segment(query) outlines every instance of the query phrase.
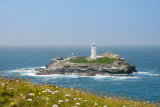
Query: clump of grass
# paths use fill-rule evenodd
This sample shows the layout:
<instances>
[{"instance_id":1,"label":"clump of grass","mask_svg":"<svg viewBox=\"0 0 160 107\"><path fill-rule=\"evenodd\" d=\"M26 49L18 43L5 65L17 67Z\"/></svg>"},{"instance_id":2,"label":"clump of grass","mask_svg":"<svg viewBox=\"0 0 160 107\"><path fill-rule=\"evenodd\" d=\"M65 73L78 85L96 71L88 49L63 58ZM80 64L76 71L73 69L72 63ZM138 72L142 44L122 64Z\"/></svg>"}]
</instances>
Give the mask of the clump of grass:
<instances>
[{"instance_id":1,"label":"clump of grass","mask_svg":"<svg viewBox=\"0 0 160 107\"><path fill-rule=\"evenodd\" d=\"M102 97L89 93L85 93L80 91L73 88L64 88L50 85L46 85L34 84L30 83L29 80L23 79L6 79L3 77L1 77L0 80L0 107L158 107L158 105L149 103L150 102L143 102L131 100L127 100L124 98L119 99L114 97L109 97L111 98L106 97Z\"/></svg>"},{"instance_id":2,"label":"clump of grass","mask_svg":"<svg viewBox=\"0 0 160 107\"><path fill-rule=\"evenodd\" d=\"M73 58L69 60L70 62L75 63L99 63L97 64L101 63L105 63L109 64L114 62L116 59L114 58L104 57L94 60L87 60L87 57L76 57L78 58Z\"/></svg>"}]
</instances>

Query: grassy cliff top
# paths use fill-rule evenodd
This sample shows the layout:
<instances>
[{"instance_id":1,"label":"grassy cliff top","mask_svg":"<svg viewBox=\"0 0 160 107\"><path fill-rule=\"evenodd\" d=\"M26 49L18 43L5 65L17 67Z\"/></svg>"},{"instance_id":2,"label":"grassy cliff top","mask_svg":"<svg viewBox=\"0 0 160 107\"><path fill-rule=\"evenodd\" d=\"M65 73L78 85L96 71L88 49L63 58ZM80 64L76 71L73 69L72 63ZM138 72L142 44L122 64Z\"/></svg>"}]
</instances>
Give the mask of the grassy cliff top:
<instances>
[{"instance_id":1,"label":"grassy cliff top","mask_svg":"<svg viewBox=\"0 0 160 107\"><path fill-rule=\"evenodd\" d=\"M0 79L0 107L76 107L74 106L81 107L158 107L158 105L149 103L150 102L144 102L131 100L127 100L124 98L119 99L115 97L101 97L93 94L89 92L87 93L77 90L73 88L63 88L55 86L49 85L31 84L28 80L20 79L22 78L16 79L9 79L9 80L2 77Z\"/></svg>"},{"instance_id":2,"label":"grassy cliff top","mask_svg":"<svg viewBox=\"0 0 160 107\"><path fill-rule=\"evenodd\" d=\"M114 58L104 57L94 60L88 60L87 57L77 57L75 58L71 58L69 61L73 63L97 63L98 64L103 63L104 65L104 63L108 64L112 63L117 59Z\"/></svg>"}]
</instances>

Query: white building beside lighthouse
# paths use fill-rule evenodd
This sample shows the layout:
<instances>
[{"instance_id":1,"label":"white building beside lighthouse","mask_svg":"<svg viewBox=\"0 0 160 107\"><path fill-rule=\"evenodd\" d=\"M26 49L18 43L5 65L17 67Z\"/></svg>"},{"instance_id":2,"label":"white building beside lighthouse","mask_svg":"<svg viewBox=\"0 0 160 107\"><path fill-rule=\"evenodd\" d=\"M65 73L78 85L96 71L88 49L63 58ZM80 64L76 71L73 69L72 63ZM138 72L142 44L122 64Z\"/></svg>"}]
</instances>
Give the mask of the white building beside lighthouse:
<instances>
[{"instance_id":1,"label":"white building beside lighthouse","mask_svg":"<svg viewBox=\"0 0 160 107\"><path fill-rule=\"evenodd\" d=\"M96 55L96 46L94 42L93 45L91 47L91 54L90 58L93 60L95 60L97 58Z\"/></svg>"}]
</instances>

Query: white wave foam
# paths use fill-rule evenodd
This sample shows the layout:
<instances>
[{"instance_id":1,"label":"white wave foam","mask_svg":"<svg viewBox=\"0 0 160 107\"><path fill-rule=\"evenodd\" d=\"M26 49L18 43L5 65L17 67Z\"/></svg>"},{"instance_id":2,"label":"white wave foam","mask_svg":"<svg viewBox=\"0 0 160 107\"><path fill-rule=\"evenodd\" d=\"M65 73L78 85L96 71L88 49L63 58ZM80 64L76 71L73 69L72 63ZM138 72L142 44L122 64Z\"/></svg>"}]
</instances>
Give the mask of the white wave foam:
<instances>
[{"instance_id":1,"label":"white wave foam","mask_svg":"<svg viewBox=\"0 0 160 107\"><path fill-rule=\"evenodd\" d=\"M151 74L151 76L160 76L160 74Z\"/></svg>"},{"instance_id":2,"label":"white wave foam","mask_svg":"<svg viewBox=\"0 0 160 107\"><path fill-rule=\"evenodd\" d=\"M93 78L101 80L99 79L110 79L119 80L132 79L137 79L138 77L137 76L123 75L118 75L120 76L116 75L100 75L98 74L94 77Z\"/></svg>"},{"instance_id":3,"label":"white wave foam","mask_svg":"<svg viewBox=\"0 0 160 107\"><path fill-rule=\"evenodd\" d=\"M34 75L37 77L44 77L57 78L79 78L80 76L81 75L73 74L52 74L50 75Z\"/></svg>"},{"instance_id":4,"label":"white wave foam","mask_svg":"<svg viewBox=\"0 0 160 107\"><path fill-rule=\"evenodd\" d=\"M65 78L90 78L98 80L128 80L128 79L132 80L144 77L151 76L160 76L160 74L154 74L150 72L145 72L139 71L139 72L128 75L129 74L119 74L111 75L107 74L103 75L105 74L101 75L103 74L98 74L95 76L84 76L77 74L60 74L44 75L36 75L37 70L36 72L35 69L36 68L29 68L31 69L27 69L11 70L8 72L13 73L18 73L22 76L26 76L39 77L43 78L48 77L45 79L49 80L48 79ZM41 68L43 68L42 66Z\"/></svg>"},{"instance_id":5,"label":"white wave foam","mask_svg":"<svg viewBox=\"0 0 160 107\"><path fill-rule=\"evenodd\" d=\"M149 72L144 72L139 71L139 72L136 73L140 74L149 74Z\"/></svg>"},{"instance_id":6,"label":"white wave foam","mask_svg":"<svg viewBox=\"0 0 160 107\"><path fill-rule=\"evenodd\" d=\"M135 75L142 76L160 76L160 74L149 72L144 72L138 71L140 72L135 73Z\"/></svg>"},{"instance_id":7,"label":"white wave foam","mask_svg":"<svg viewBox=\"0 0 160 107\"><path fill-rule=\"evenodd\" d=\"M35 75L36 71L35 72L34 68L30 68L32 69L23 69L11 70L7 72L10 73L20 73L18 74L22 75L35 76L36 74Z\"/></svg>"},{"instance_id":8,"label":"white wave foam","mask_svg":"<svg viewBox=\"0 0 160 107\"><path fill-rule=\"evenodd\" d=\"M46 66L42 66L41 68L46 68Z\"/></svg>"},{"instance_id":9,"label":"white wave foam","mask_svg":"<svg viewBox=\"0 0 160 107\"><path fill-rule=\"evenodd\" d=\"M79 77L84 78L90 78L99 80L104 79L113 79L118 80L116 79L120 80L129 79L135 79L139 77L127 75L126 74L122 75L107 75L109 74L103 75L98 74L95 76L84 76L77 74L59 74L45 75L36 75L36 72L34 68L30 68L32 69L26 69L12 70L9 72L20 73L20 75L25 76L25 75L28 76L43 77L45 78L46 76L49 80L49 78L55 79L56 78L81 78Z\"/></svg>"}]
</instances>

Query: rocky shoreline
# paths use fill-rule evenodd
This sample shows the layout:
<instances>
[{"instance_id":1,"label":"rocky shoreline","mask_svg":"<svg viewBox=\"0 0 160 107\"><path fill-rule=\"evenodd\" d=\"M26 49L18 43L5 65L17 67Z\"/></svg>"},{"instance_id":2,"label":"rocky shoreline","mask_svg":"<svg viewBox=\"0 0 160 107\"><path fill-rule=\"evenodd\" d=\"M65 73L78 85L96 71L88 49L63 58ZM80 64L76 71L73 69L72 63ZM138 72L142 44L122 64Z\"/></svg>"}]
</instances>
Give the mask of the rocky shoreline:
<instances>
[{"instance_id":1,"label":"rocky shoreline","mask_svg":"<svg viewBox=\"0 0 160 107\"><path fill-rule=\"evenodd\" d=\"M74 63L69 60L76 58L79 58L77 57L70 57L65 59L61 58L63 57L55 58L49 63L51 64L46 65L46 68L38 68L34 70L38 71L35 73L38 75L43 75L60 74L77 73L81 75L93 76L97 74L130 74L134 72L137 72L136 67L130 63L125 61L125 59L120 57L120 56L111 52L109 52L99 55L100 56L112 58L115 58L115 61L112 63L79 63Z\"/></svg>"}]
</instances>

